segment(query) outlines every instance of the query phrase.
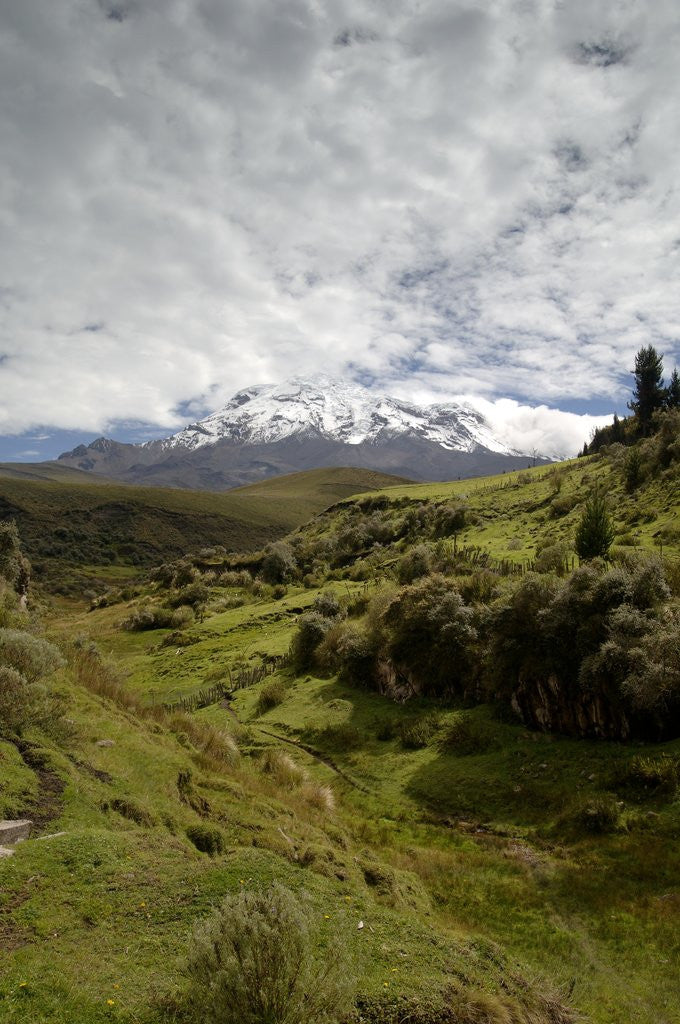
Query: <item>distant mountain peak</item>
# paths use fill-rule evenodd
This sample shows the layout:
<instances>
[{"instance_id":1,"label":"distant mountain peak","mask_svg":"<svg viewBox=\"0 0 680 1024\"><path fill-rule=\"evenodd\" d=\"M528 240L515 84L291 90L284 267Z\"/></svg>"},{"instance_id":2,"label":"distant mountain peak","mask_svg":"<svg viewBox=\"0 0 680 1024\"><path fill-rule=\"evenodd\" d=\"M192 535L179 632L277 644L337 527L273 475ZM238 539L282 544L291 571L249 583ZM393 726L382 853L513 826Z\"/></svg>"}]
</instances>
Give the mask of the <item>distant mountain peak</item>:
<instances>
[{"instance_id":1,"label":"distant mountain peak","mask_svg":"<svg viewBox=\"0 0 680 1024\"><path fill-rule=\"evenodd\" d=\"M182 449L190 451L225 440L249 444L269 444L297 437L314 436L349 445L373 444L403 435L431 442L446 450L470 453L482 449L498 454L516 456L521 454L496 435L482 415L472 407L457 402L441 403L423 406L401 400L356 383L336 379L324 373L310 376L296 376L280 383L250 387L237 392L222 408L161 442L163 450Z\"/></svg>"}]
</instances>

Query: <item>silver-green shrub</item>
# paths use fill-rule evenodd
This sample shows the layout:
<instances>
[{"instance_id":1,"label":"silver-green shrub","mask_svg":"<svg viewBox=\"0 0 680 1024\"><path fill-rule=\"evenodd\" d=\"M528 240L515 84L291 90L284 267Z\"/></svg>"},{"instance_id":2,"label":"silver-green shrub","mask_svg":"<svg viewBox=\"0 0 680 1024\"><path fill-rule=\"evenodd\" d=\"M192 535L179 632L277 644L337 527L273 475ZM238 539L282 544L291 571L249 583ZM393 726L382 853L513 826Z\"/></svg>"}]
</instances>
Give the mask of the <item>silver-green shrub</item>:
<instances>
[{"instance_id":1,"label":"silver-green shrub","mask_svg":"<svg viewBox=\"0 0 680 1024\"><path fill-rule=\"evenodd\" d=\"M186 971L189 981L188 1002L191 1019L202 1024L334 1024L349 1011L352 1000L352 984L344 936L329 927L321 949L319 931L313 927L314 913L308 903L280 884L273 884L269 889L259 892L241 892L227 898L211 917L196 925L192 933Z\"/></svg>"}]
</instances>

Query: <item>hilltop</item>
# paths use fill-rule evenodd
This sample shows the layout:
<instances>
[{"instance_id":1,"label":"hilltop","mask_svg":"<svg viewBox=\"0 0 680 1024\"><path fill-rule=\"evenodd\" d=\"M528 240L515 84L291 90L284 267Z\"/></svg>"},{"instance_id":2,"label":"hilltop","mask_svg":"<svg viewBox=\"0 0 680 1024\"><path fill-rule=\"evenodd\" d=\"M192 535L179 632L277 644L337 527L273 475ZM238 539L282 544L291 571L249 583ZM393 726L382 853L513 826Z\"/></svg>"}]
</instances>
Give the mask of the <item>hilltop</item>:
<instances>
[{"instance_id":1,"label":"hilltop","mask_svg":"<svg viewBox=\"0 0 680 1024\"><path fill-rule=\"evenodd\" d=\"M148 488L109 482L54 464L41 467L8 467L13 472L0 473L0 519L15 519L26 550L39 577L57 587L73 576L82 576L84 567L92 567L93 576L116 577L125 567L146 566L204 547L217 545L236 551L253 550L288 533L315 513L349 494L391 484L400 479L368 470L336 468L311 471L220 494L165 488Z\"/></svg>"}]
</instances>

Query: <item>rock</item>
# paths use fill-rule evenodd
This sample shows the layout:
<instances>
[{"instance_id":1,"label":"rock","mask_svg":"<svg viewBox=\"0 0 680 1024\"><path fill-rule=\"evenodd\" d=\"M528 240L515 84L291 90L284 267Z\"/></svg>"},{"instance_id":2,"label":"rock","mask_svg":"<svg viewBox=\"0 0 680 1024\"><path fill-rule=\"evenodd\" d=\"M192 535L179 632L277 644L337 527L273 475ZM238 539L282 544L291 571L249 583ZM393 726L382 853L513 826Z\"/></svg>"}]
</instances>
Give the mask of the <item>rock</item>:
<instances>
[{"instance_id":1,"label":"rock","mask_svg":"<svg viewBox=\"0 0 680 1024\"><path fill-rule=\"evenodd\" d=\"M362 930L364 927L364 923L361 919L358 923L357 928L358 930Z\"/></svg>"},{"instance_id":2,"label":"rock","mask_svg":"<svg viewBox=\"0 0 680 1024\"><path fill-rule=\"evenodd\" d=\"M108 739L103 739L96 741L95 746L104 748L108 747L112 747L115 745L115 741Z\"/></svg>"},{"instance_id":3,"label":"rock","mask_svg":"<svg viewBox=\"0 0 680 1024\"><path fill-rule=\"evenodd\" d=\"M0 821L0 845L9 844L14 844L28 838L31 831L32 821L27 819L19 820L4 820Z\"/></svg>"},{"instance_id":4,"label":"rock","mask_svg":"<svg viewBox=\"0 0 680 1024\"><path fill-rule=\"evenodd\" d=\"M37 836L37 841L44 841L49 840L69 834L65 831L61 831L54 833L38 837Z\"/></svg>"},{"instance_id":5,"label":"rock","mask_svg":"<svg viewBox=\"0 0 680 1024\"><path fill-rule=\"evenodd\" d=\"M11 848L0 846L0 858L9 857L13 855L15 851Z\"/></svg>"}]
</instances>

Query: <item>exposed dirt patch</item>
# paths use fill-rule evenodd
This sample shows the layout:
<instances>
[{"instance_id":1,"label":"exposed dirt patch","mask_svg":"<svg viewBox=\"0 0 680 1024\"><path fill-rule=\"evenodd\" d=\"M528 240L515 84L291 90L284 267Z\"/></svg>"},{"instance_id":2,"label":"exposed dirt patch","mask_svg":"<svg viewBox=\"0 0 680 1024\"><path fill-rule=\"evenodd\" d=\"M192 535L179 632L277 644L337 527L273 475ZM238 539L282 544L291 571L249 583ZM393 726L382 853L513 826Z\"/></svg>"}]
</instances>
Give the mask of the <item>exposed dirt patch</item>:
<instances>
[{"instance_id":1,"label":"exposed dirt patch","mask_svg":"<svg viewBox=\"0 0 680 1024\"><path fill-rule=\"evenodd\" d=\"M62 798L65 782L59 775L46 765L42 750L18 739L15 743L26 765L34 771L38 780L38 799L21 813L33 822L32 835L46 831L47 827L61 812L63 804Z\"/></svg>"},{"instance_id":2,"label":"exposed dirt patch","mask_svg":"<svg viewBox=\"0 0 680 1024\"><path fill-rule=\"evenodd\" d=\"M113 778L108 772L98 769L86 761L81 760L72 755L68 755L71 762L78 768L97 780L106 784L113 784Z\"/></svg>"}]
</instances>

